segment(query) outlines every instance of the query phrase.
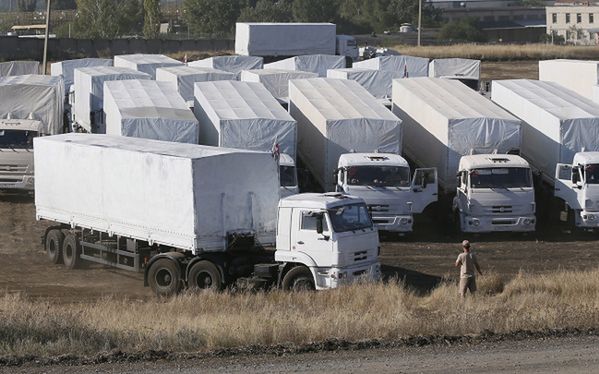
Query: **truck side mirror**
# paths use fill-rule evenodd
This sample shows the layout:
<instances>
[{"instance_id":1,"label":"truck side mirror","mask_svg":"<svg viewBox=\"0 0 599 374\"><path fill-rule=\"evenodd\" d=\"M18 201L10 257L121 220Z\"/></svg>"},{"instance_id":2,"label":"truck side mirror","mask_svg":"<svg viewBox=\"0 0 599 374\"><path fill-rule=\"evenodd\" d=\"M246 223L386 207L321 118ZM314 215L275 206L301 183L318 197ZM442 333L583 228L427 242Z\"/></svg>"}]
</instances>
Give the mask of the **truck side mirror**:
<instances>
[{"instance_id":1,"label":"truck side mirror","mask_svg":"<svg viewBox=\"0 0 599 374\"><path fill-rule=\"evenodd\" d=\"M316 225L316 230L318 234L323 234L324 231L323 226L323 218L324 218L322 214L321 214L316 217L317 218Z\"/></svg>"},{"instance_id":2,"label":"truck side mirror","mask_svg":"<svg viewBox=\"0 0 599 374\"><path fill-rule=\"evenodd\" d=\"M580 187L582 186L579 186L580 180L579 168L577 167L573 167L572 169L571 180L573 184L574 185Z\"/></svg>"}]
</instances>

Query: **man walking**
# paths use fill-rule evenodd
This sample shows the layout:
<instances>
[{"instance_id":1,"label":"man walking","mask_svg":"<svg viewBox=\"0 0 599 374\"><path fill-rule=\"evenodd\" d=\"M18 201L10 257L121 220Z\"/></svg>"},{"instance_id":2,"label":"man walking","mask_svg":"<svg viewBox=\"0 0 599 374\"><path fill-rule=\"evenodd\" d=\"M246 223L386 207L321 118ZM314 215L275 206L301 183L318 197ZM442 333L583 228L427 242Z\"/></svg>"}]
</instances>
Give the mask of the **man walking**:
<instances>
[{"instance_id":1,"label":"man walking","mask_svg":"<svg viewBox=\"0 0 599 374\"><path fill-rule=\"evenodd\" d=\"M460 267L460 274L459 293L462 298L464 298L468 289L472 295L476 290L476 278L475 269L482 277L482 273L475 254L470 251L470 242L467 240L462 241L463 253L459 254L455 264L456 267Z\"/></svg>"}]
</instances>

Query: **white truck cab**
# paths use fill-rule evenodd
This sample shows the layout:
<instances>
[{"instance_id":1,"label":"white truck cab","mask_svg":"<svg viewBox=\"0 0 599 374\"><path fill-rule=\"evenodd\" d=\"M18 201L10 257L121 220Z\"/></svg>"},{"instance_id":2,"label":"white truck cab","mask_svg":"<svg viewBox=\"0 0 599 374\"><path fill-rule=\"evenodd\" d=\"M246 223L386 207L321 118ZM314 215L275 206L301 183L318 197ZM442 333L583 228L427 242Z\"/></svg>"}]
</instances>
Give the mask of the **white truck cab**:
<instances>
[{"instance_id":1,"label":"white truck cab","mask_svg":"<svg viewBox=\"0 0 599 374\"><path fill-rule=\"evenodd\" d=\"M40 121L29 119L0 119L0 190L23 190L30 191L34 189L34 168L33 145L33 138L39 136L42 125Z\"/></svg>"},{"instance_id":2,"label":"white truck cab","mask_svg":"<svg viewBox=\"0 0 599 374\"><path fill-rule=\"evenodd\" d=\"M365 200L375 224L379 230L404 233L413 231L413 215L420 213L430 204L437 201L438 190L437 177L437 172L435 168L423 169L416 169L413 179L407 161L399 155L383 153L349 153L340 156L336 175L337 191L347 194L360 197Z\"/></svg>"},{"instance_id":3,"label":"white truck cab","mask_svg":"<svg viewBox=\"0 0 599 374\"><path fill-rule=\"evenodd\" d=\"M529 163L520 156L505 154L481 154L462 157L459 162L457 195L454 199L453 208L458 220L461 231L474 233L491 232L529 232L535 230L536 222L535 212L536 210L532 174Z\"/></svg>"},{"instance_id":4,"label":"white truck cab","mask_svg":"<svg viewBox=\"0 0 599 374\"><path fill-rule=\"evenodd\" d=\"M313 194L298 194L279 201L275 259L279 263L299 264L309 269L316 289L328 289L360 279L378 280L382 276L378 259L379 251L378 233L374 227L364 200L338 193Z\"/></svg>"},{"instance_id":5,"label":"white truck cab","mask_svg":"<svg viewBox=\"0 0 599 374\"><path fill-rule=\"evenodd\" d=\"M356 40L353 36L349 35L336 35L336 54L342 56L350 57L353 61L357 61L359 57L359 51Z\"/></svg>"},{"instance_id":6,"label":"white truck cab","mask_svg":"<svg viewBox=\"0 0 599 374\"><path fill-rule=\"evenodd\" d=\"M574 223L576 227L587 228L599 228L599 152L580 152L575 154L572 165L566 164L557 164L555 179L555 196L564 200L570 209L574 210Z\"/></svg>"},{"instance_id":7,"label":"white truck cab","mask_svg":"<svg viewBox=\"0 0 599 374\"><path fill-rule=\"evenodd\" d=\"M286 154L282 153L279 156L279 165L280 187L280 195L282 199L289 196L294 195L299 193L299 189L297 175L297 171L296 167L295 162L292 157Z\"/></svg>"}]
</instances>

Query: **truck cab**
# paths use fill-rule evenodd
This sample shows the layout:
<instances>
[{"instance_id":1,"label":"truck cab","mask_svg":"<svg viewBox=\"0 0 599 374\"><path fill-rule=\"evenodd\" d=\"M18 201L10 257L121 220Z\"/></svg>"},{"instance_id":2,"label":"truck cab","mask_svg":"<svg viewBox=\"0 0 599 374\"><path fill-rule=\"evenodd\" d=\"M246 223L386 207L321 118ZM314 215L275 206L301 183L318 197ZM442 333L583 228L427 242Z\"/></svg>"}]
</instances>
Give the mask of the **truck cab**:
<instances>
[{"instance_id":1,"label":"truck cab","mask_svg":"<svg viewBox=\"0 0 599 374\"><path fill-rule=\"evenodd\" d=\"M41 122L36 120L28 119L0 119L0 190L19 190L32 191L34 188L34 169L33 146L33 139L40 134Z\"/></svg>"},{"instance_id":2,"label":"truck cab","mask_svg":"<svg viewBox=\"0 0 599 374\"><path fill-rule=\"evenodd\" d=\"M283 199L279 201L275 260L282 265L300 266L309 270L311 278L305 280L313 283L314 288L319 289L333 288L363 278L377 281L381 276L379 260L379 245L378 234L370 217L364 200L338 193L310 194L300 194ZM283 282L284 288L291 288L289 277L290 271L284 271Z\"/></svg>"},{"instance_id":3,"label":"truck cab","mask_svg":"<svg viewBox=\"0 0 599 374\"><path fill-rule=\"evenodd\" d=\"M280 187L280 193L281 199L292 195L298 194L299 192L297 173L295 162L292 157L286 154L281 153L279 157L279 165Z\"/></svg>"},{"instance_id":4,"label":"truck cab","mask_svg":"<svg viewBox=\"0 0 599 374\"><path fill-rule=\"evenodd\" d=\"M575 154L572 164L557 164L555 179L555 196L564 200L568 207L574 211L574 223L576 227L592 229L599 228L599 152L580 152Z\"/></svg>"},{"instance_id":5,"label":"truck cab","mask_svg":"<svg viewBox=\"0 0 599 374\"><path fill-rule=\"evenodd\" d=\"M374 222L379 230L403 233L411 232L413 227L413 215L421 213L430 204L437 201L438 189L436 168L417 169L412 179L408 162L402 157L396 154L378 153L352 153L340 155L336 177L336 191L359 197L365 200Z\"/></svg>"},{"instance_id":6,"label":"truck cab","mask_svg":"<svg viewBox=\"0 0 599 374\"><path fill-rule=\"evenodd\" d=\"M536 223L535 210L535 198L531 168L527 161L517 155L499 154L482 154L465 156L460 159L457 177L457 192L452 206L461 231L474 233L493 232L529 232L535 230Z\"/></svg>"},{"instance_id":7,"label":"truck cab","mask_svg":"<svg viewBox=\"0 0 599 374\"><path fill-rule=\"evenodd\" d=\"M356 40L353 36L349 35L336 35L336 54L341 56L345 56L349 58L353 61L357 61L359 56L359 51Z\"/></svg>"}]
</instances>

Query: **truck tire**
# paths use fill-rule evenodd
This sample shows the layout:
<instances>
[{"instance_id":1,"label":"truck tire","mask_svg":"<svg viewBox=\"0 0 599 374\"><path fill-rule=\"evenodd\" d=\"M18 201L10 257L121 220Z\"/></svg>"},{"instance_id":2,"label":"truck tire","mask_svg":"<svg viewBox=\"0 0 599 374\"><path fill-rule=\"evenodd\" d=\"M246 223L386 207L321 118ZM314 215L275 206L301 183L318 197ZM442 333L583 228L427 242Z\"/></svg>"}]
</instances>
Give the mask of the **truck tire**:
<instances>
[{"instance_id":1,"label":"truck tire","mask_svg":"<svg viewBox=\"0 0 599 374\"><path fill-rule=\"evenodd\" d=\"M215 290L216 291L222 288L221 274L217 267L212 262L203 260L205 261L199 261L193 264L188 274L187 284L189 289L193 291L197 291L205 289Z\"/></svg>"},{"instance_id":2,"label":"truck tire","mask_svg":"<svg viewBox=\"0 0 599 374\"><path fill-rule=\"evenodd\" d=\"M155 294L160 297L168 297L177 295L181 289L181 274L178 264L172 260L167 258L161 258L152 264L148 272L148 283Z\"/></svg>"},{"instance_id":3,"label":"truck tire","mask_svg":"<svg viewBox=\"0 0 599 374\"><path fill-rule=\"evenodd\" d=\"M59 264L63 262L62 253L62 248L64 239L64 235L60 230L56 229L52 229L47 232L45 239L45 249L49 259L54 264Z\"/></svg>"},{"instance_id":4,"label":"truck tire","mask_svg":"<svg viewBox=\"0 0 599 374\"><path fill-rule=\"evenodd\" d=\"M71 270L80 267L82 261L80 257L81 251L79 240L75 234L69 233L65 237L62 248L62 255L64 264L66 268Z\"/></svg>"},{"instance_id":5,"label":"truck tire","mask_svg":"<svg viewBox=\"0 0 599 374\"><path fill-rule=\"evenodd\" d=\"M293 268L288 272L284 275L282 282L282 289L292 291L296 292L299 291L315 290L314 280L312 274L308 268L304 266L298 266Z\"/></svg>"}]
</instances>

